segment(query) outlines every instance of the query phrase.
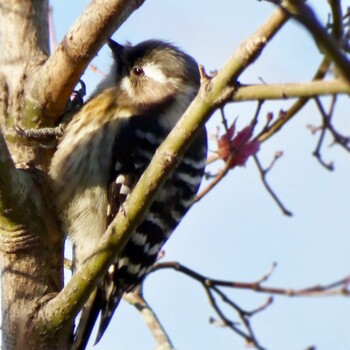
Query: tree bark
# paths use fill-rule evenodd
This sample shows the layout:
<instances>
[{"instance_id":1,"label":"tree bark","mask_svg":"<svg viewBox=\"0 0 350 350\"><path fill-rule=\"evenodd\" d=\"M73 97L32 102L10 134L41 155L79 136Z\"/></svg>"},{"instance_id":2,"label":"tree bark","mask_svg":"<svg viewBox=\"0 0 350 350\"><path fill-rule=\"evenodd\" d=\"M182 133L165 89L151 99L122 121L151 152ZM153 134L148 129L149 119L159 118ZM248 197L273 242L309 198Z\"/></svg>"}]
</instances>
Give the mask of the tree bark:
<instances>
[{"instance_id":1,"label":"tree bark","mask_svg":"<svg viewBox=\"0 0 350 350\"><path fill-rule=\"evenodd\" d=\"M35 326L31 319L45 296L59 292L63 286L62 252L63 238L49 208L44 205L50 201L44 201L45 178L40 170L46 168L52 151L47 151L40 147L22 141L14 131L13 126L23 119L23 114L28 112L23 109L24 97L27 93L30 80L47 59L49 53L48 30L48 0L2 0L0 4L0 38L1 42L0 67L0 123L3 135L0 140L0 202L1 209L0 224L0 257L2 273L2 349L66 349L69 339L69 333L65 328L55 339L56 348L52 346L52 342L48 336ZM31 127L36 124L35 115L30 121Z\"/></svg>"},{"instance_id":2,"label":"tree bark","mask_svg":"<svg viewBox=\"0 0 350 350\"><path fill-rule=\"evenodd\" d=\"M54 150L22 137L13 128L18 124L25 128L34 128L54 125L66 107L70 94L87 65L106 40L144 0L113 0L106 2L102 0L93 1L73 26L53 55L49 56L48 0L0 0L0 124L1 128L0 139L0 251L2 298L2 350L27 349L69 349L70 345L74 319L79 309L75 308L75 313L61 321L59 325L45 322L46 313L41 311L63 289L63 248L64 236L60 229L52 209L46 173ZM54 318L65 305L52 311L49 316Z\"/></svg>"}]
</instances>

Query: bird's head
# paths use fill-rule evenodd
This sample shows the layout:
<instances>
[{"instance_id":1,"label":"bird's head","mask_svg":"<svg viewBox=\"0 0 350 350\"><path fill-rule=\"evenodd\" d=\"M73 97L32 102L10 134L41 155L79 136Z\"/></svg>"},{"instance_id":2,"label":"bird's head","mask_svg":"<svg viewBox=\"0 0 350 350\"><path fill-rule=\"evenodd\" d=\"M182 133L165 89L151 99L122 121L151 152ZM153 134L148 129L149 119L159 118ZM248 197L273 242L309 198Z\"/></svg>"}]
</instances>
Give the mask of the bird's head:
<instances>
[{"instance_id":1,"label":"bird's head","mask_svg":"<svg viewBox=\"0 0 350 350\"><path fill-rule=\"evenodd\" d=\"M136 106L145 110L170 103L174 99L182 95L194 97L198 90L200 77L196 61L190 56L171 44L157 40L151 40L145 41L135 46L122 46L109 38L108 44L112 51L115 61L108 79L109 86L118 86L125 102Z\"/></svg>"}]
</instances>

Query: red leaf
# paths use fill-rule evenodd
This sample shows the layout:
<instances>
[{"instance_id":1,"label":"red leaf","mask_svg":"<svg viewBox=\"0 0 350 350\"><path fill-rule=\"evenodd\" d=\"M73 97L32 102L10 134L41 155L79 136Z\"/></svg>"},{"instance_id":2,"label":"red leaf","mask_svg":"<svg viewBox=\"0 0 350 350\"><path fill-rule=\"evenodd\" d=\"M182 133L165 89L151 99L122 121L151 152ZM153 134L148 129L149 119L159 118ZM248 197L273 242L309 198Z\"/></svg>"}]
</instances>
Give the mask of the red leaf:
<instances>
[{"instance_id":1,"label":"red leaf","mask_svg":"<svg viewBox=\"0 0 350 350\"><path fill-rule=\"evenodd\" d=\"M234 137L235 129L235 123L233 123L226 134L221 136L217 141L218 149L218 156L226 162L229 158L232 152L232 155L229 167L232 169L236 166L244 166L249 156L254 155L258 152L261 143L257 140L253 140L249 141L252 136L253 130L253 126L248 126L243 129Z\"/></svg>"}]
</instances>

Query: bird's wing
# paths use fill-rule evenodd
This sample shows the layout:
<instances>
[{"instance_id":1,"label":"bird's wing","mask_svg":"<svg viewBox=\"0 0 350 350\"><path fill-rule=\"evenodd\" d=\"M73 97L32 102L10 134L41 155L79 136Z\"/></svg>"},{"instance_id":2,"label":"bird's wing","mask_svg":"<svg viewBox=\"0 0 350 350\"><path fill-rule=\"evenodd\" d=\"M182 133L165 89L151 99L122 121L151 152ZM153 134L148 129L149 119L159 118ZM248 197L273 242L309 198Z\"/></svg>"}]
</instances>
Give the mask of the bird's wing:
<instances>
[{"instance_id":1,"label":"bird's wing","mask_svg":"<svg viewBox=\"0 0 350 350\"><path fill-rule=\"evenodd\" d=\"M137 178L132 161L132 152L131 150L134 146L134 133L130 127L128 119L121 119L115 122L120 124L116 129L113 151L113 155L110 161L110 174L107 188L108 206L106 209L106 229L118 212L120 207L127 197L136 182ZM81 350L85 349L91 335L92 330L101 311L107 310L107 306L114 311L122 297L123 291L116 289L116 286L112 283L112 278L114 265L112 265L101 283L91 295L84 307L77 327L74 334L73 350ZM104 333L99 331L100 336L97 336L96 343ZM108 322L103 329L104 331L107 326L112 315L109 315ZM113 309L109 304L113 299ZM143 170L141 168L138 173Z\"/></svg>"},{"instance_id":2,"label":"bird's wing","mask_svg":"<svg viewBox=\"0 0 350 350\"><path fill-rule=\"evenodd\" d=\"M87 337L89 336L97 317L100 311L101 317L96 343L100 340L109 323L116 308L124 292L129 292L140 282L155 261L162 246L180 221L190 206L200 184L204 169L206 156L206 140L205 129L187 152L177 168L160 190L150 207L144 219L138 226L134 234L124 248L117 262L110 267L103 281L98 288L89 317ZM144 116L141 120L137 118L129 120L128 129L116 139L114 157L112 161L111 178L109 182L109 189L108 193L109 205L107 213L107 226L111 222L151 160L157 148L166 136L165 131L160 129L158 125L152 125L152 119Z\"/></svg>"},{"instance_id":3,"label":"bird's wing","mask_svg":"<svg viewBox=\"0 0 350 350\"><path fill-rule=\"evenodd\" d=\"M108 199L109 205L107 213L107 225L109 225L118 212L121 206L133 189L144 171L150 162L156 150L163 140L165 136L161 130L157 129L156 124L151 116L139 116L128 119L128 132L123 133L124 142L117 140L115 144L114 158L112 163L114 167L111 171L112 176L109 186ZM96 343L100 340L106 329L124 293L133 289L139 280L124 278L123 271L128 264L129 260L122 257L129 254L124 252L131 243L128 242L122 255L116 263L111 265L100 287L101 296L101 302L100 307L101 315L98 333L96 339ZM152 125L155 129L154 132L157 136L152 139L151 135ZM138 250L134 250L138 253L143 254ZM124 261L125 266L121 267Z\"/></svg>"}]
</instances>

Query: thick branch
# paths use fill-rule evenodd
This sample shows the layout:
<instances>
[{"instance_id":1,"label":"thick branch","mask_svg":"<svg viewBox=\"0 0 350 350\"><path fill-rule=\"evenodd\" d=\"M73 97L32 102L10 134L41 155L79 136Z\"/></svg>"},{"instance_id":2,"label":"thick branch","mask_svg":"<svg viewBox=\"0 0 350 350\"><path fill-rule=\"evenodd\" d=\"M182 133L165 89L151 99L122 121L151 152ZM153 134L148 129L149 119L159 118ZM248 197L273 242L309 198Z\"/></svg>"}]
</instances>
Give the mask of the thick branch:
<instances>
[{"instance_id":1,"label":"thick branch","mask_svg":"<svg viewBox=\"0 0 350 350\"><path fill-rule=\"evenodd\" d=\"M0 9L0 44L1 48L0 61L0 68L2 84L6 84L8 94L7 98L11 100L11 103L7 102L9 108L5 113L0 116L3 126L12 116L12 119L19 117L22 106L22 99L26 86L27 77L30 77L34 70L46 60L49 52L49 46L47 22L47 17L48 1L18 0L14 0L10 2L1 2ZM6 136L7 129L2 129Z\"/></svg>"},{"instance_id":2,"label":"thick branch","mask_svg":"<svg viewBox=\"0 0 350 350\"><path fill-rule=\"evenodd\" d=\"M43 336L31 331L32 324L28 323L28 318L36 312L37 302L47 293L56 292L62 288L63 278L61 267L63 237L58 230L56 224L42 200L40 191L31 178L29 174L20 169L16 169L13 163L2 134L0 134L0 246L2 301L2 328L3 332L2 345L4 349L39 349L38 344L44 345ZM63 348L61 342L66 343L70 333L66 332L66 337L56 337L57 346ZM25 340L29 337L30 332L32 345L24 344ZM45 266L45 268L33 268L33 266Z\"/></svg>"},{"instance_id":3,"label":"thick branch","mask_svg":"<svg viewBox=\"0 0 350 350\"><path fill-rule=\"evenodd\" d=\"M49 46L47 21L48 1L18 0L14 0L10 2L2 1L0 8L0 41L1 47L0 64L0 68L6 76L8 83L12 84L18 88L15 84L18 84L18 80L23 71L18 69L19 65L24 70L28 70L29 67L34 67L42 63L47 57L49 53Z\"/></svg>"},{"instance_id":4,"label":"thick branch","mask_svg":"<svg viewBox=\"0 0 350 350\"><path fill-rule=\"evenodd\" d=\"M332 34L334 38L339 42L343 35L343 25L342 21L343 21L342 5L340 0L329 0L328 2L331 9L332 17L332 21L331 25L332 29Z\"/></svg>"},{"instance_id":5,"label":"thick branch","mask_svg":"<svg viewBox=\"0 0 350 350\"><path fill-rule=\"evenodd\" d=\"M276 133L292 119L306 104L310 99L307 97L301 97L291 106L285 114L283 118L279 118L260 134L258 138L261 143L265 141ZM313 81L317 81L324 78L328 70L330 65L330 61L326 58L324 58L321 63L313 78Z\"/></svg>"},{"instance_id":6,"label":"thick branch","mask_svg":"<svg viewBox=\"0 0 350 350\"><path fill-rule=\"evenodd\" d=\"M43 177L37 176L41 171L29 171L29 164L43 164L42 160L46 157L45 152L19 141L13 133L13 125L23 115L23 98L34 72L46 61L49 50L47 19L48 0L14 0L0 2L0 44L1 48L0 59L0 121L3 134L0 135L0 247L2 322L2 349L45 349L43 334L36 333L30 320L32 315L36 312L37 303L47 293L57 292L63 287L62 258L63 235L61 235L42 196L44 185ZM61 329L61 337L55 337L56 348L64 349L63 345L68 343L69 331L64 334ZM16 168L14 163L19 164L22 169ZM52 347L46 343L47 349Z\"/></svg>"},{"instance_id":7,"label":"thick branch","mask_svg":"<svg viewBox=\"0 0 350 350\"><path fill-rule=\"evenodd\" d=\"M346 82L342 80L336 80L332 81L313 81L305 83L288 83L282 84L260 85L256 85L238 86L232 98L234 102L243 101L266 100L286 99L290 98L305 97L309 98L312 97L324 95L341 94L350 94L350 85Z\"/></svg>"},{"instance_id":8,"label":"thick branch","mask_svg":"<svg viewBox=\"0 0 350 350\"><path fill-rule=\"evenodd\" d=\"M77 20L55 51L38 73L32 86L31 97L37 105L36 108L42 110L43 115L55 118L62 113L67 103L69 97L88 64L104 43L106 39L112 35L123 23L130 15L134 11L143 4L144 0L96 0L91 2L84 12Z\"/></svg>"},{"instance_id":9,"label":"thick branch","mask_svg":"<svg viewBox=\"0 0 350 350\"><path fill-rule=\"evenodd\" d=\"M342 52L336 40L329 34L327 32L323 25L319 22L314 13L304 0L288 0L283 2L282 6L310 32L324 54L329 60L333 61L336 66L338 72L350 83L350 62Z\"/></svg>"},{"instance_id":10,"label":"thick branch","mask_svg":"<svg viewBox=\"0 0 350 350\"><path fill-rule=\"evenodd\" d=\"M277 8L264 24L253 34L249 38L249 39L241 44L223 68L225 70L225 74L221 74L222 78L224 78L223 83L228 84L234 82L237 77L252 63L256 60L270 40L274 37L275 34L279 31L289 18L289 16L287 12L281 8Z\"/></svg>"}]
</instances>

